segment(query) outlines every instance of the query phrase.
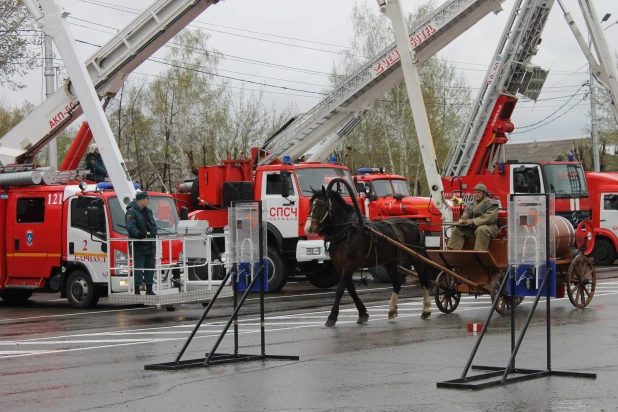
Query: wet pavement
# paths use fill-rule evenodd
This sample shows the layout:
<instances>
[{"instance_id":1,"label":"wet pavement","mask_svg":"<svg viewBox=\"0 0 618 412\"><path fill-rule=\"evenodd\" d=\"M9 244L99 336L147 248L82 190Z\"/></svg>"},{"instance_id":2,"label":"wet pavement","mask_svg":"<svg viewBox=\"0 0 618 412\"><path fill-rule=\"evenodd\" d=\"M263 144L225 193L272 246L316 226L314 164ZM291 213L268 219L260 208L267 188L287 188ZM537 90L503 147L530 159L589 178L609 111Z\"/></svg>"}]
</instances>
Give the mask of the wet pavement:
<instances>
[{"instance_id":1,"label":"wet pavement","mask_svg":"<svg viewBox=\"0 0 618 412\"><path fill-rule=\"evenodd\" d=\"M552 300L552 369L596 373L597 380L561 377L544 378L476 392L437 388L435 382L459 378L478 334L467 331L467 323L483 322L489 310L489 297L463 297L458 309L450 315L440 314L432 300L433 314L429 320L421 320L420 287L408 282L399 299L399 318L387 320L389 287L371 283L357 288L370 313L370 321L364 325L356 325L357 312L346 293L336 327L324 327L335 292L316 289L304 282L288 284L282 294L266 295L266 354L300 356L300 361L262 361L169 372L144 370L144 365L173 361L203 310L201 304L185 305L172 312L137 306L105 305L105 298L95 310L77 311L55 295L37 296L25 306L8 306L0 301L0 395L2 411L25 410L73 411L99 409L105 410L334 411L618 411L618 274L614 271L600 272L594 299L585 310L576 310L567 298ZM494 315L474 364L505 366L510 348L510 318ZM519 368L546 368L546 311L544 302L538 308L516 361ZM211 349L231 307L231 299L221 299L182 359L200 358ZM260 354L258 301L252 296L240 320L240 353ZM516 310L518 326L522 324L532 307L530 297ZM233 352L233 339L227 336L218 352Z\"/></svg>"}]
</instances>

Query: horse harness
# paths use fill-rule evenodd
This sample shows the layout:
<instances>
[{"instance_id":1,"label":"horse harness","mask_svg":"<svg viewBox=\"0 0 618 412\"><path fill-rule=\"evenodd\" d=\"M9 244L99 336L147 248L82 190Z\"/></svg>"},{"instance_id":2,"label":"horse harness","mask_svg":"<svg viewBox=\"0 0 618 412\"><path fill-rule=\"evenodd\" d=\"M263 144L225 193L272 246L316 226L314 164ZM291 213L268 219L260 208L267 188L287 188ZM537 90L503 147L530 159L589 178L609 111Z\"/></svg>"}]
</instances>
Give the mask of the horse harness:
<instances>
[{"instance_id":1,"label":"horse harness","mask_svg":"<svg viewBox=\"0 0 618 412\"><path fill-rule=\"evenodd\" d=\"M353 212L348 215L345 222L337 224L345 228L332 235L328 234L324 236L324 241L325 249L328 249L327 244L329 243L332 245L339 243L345 239L349 243L352 229L357 228L358 218L357 214ZM332 202L329 197L327 202L316 198L311 206L308 220L317 222L319 228L332 212ZM377 239L375 234L370 235L370 244L363 262L367 262L373 247L375 254L375 261L378 262L377 249ZM390 226L400 244L407 246L414 247L415 245L406 245L402 235L395 225L395 224L387 220L382 220L382 222ZM322 203L325 207L324 213L319 219L312 216L314 208L317 203ZM407 220L405 222L418 228L416 222ZM370 224L365 216L365 224L368 225ZM375 230L379 231L374 224L371 224Z\"/></svg>"}]
</instances>

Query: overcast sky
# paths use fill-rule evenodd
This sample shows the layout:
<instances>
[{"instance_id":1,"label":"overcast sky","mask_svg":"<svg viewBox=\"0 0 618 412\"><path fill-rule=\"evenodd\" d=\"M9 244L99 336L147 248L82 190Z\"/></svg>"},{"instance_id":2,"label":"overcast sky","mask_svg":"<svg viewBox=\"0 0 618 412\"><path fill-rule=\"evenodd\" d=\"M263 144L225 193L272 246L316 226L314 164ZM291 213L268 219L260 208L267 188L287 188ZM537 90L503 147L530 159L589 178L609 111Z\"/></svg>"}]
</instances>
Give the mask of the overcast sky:
<instances>
[{"instance_id":1,"label":"overcast sky","mask_svg":"<svg viewBox=\"0 0 618 412\"><path fill-rule=\"evenodd\" d=\"M224 0L206 10L191 26L211 33L210 46L227 56L218 69L220 74L238 79L230 82L233 92L238 92L243 80L263 84L245 83L247 89L264 89L265 105L280 108L294 102L300 112L307 111L321 99L315 92L322 92L328 85L327 75L333 65L341 60L340 52L348 46L352 35L351 10L355 2L366 2L377 9L376 0ZM513 134L512 141L553 140L581 137L589 120L590 100L583 100L589 88L581 85L588 80L586 60L569 29L556 1L544 31L542 47L532 62L551 71L538 102L519 102L513 119L516 129L539 122L546 125L525 133ZM490 14L441 51L440 55L452 61L466 78L475 98L515 0L505 0L502 11L497 15ZM76 39L101 45L135 17L137 13L152 4L151 0L55 0L70 13L73 32ZM22 91L3 90L1 94L10 102L17 104L26 99L38 104L42 98L42 71L38 70L21 80L29 85ZM618 20L618 0L594 0L598 14L613 13L605 28ZM587 32L577 0L562 0L583 33ZM150 77L167 67L153 62L145 62L131 77ZM614 24L605 31L612 52L618 50L618 24ZM409 12L427 1L419 0L403 0L404 9ZM78 44L84 60L97 50L95 46ZM155 54L162 57L168 50L163 48ZM445 2L438 0L436 6Z\"/></svg>"}]
</instances>

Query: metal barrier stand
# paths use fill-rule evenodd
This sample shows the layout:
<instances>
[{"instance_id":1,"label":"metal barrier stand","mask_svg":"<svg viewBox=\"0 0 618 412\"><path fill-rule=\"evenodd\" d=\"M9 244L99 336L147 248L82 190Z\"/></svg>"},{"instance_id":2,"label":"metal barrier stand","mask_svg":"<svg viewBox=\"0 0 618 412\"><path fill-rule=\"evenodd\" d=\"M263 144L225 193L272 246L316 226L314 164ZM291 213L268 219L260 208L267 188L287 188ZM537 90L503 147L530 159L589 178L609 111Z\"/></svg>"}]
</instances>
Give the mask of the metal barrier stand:
<instances>
[{"instance_id":1,"label":"metal barrier stand","mask_svg":"<svg viewBox=\"0 0 618 412\"><path fill-rule=\"evenodd\" d=\"M478 338L475 344L460 378L436 383L438 388L464 389L477 390L533 379L550 376L574 377L592 379L596 379L597 375L593 373L587 373L567 371L556 371L551 369L551 318L550 304L551 298L549 281L551 268L549 251L550 243L549 236L545 236L546 246L546 275L543 279L534 300L532 308L522 328L516 343L515 342L515 276L514 269L509 265L509 271L503 280L496 295L496 301L492 302L492 306ZM500 297L508 279L511 283L511 354L506 367L471 365L487 329L495 309L496 302ZM515 368L516 357L544 289L547 297L546 304L546 369L533 369ZM470 367L474 370L488 371L487 373L471 376L467 376ZM546 228L549 228L549 213L546 213ZM509 374L519 374L520 376L508 378ZM487 380L499 376L499 380ZM549 200L549 194L544 196ZM512 201L514 195L510 194ZM549 212L548 201L546 204Z\"/></svg>"},{"instance_id":2,"label":"metal barrier stand","mask_svg":"<svg viewBox=\"0 0 618 412\"><path fill-rule=\"evenodd\" d=\"M155 269L144 269L154 271L156 290L156 295L134 294L134 271L141 268L136 268L134 264L134 257L132 253L127 254L127 266L111 265L111 260L109 265L110 280L108 284L108 301L112 303L125 304L142 304L155 306L159 308L164 305L169 310L173 310L175 304L188 303L211 300L215 293L213 287L218 280L213 280L213 267L219 266L224 267L222 262L213 262L214 258L211 254L211 244L216 237L224 237L224 235L212 234L204 238L188 236L180 238L175 237L160 239L137 240L124 238L118 239L108 239L109 249L114 251L113 243L127 243L127 248L132 249L134 242L157 242L157 248ZM204 264L188 264L186 253L181 261L176 263L173 261L172 244L176 241L182 241L182 250L187 251L186 242L200 243L205 242L206 246L206 259ZM127 283L127 292L112 292L112 276L120 276L115 273L126 270L126 275ZM203 267L207 269L208 280L189 280L189 269L198 269ZM173 276L172 270L182 270L184 279L176 281L172 280ZM163 243L167 244L168 252L168 258L167 263L163 263L162 258ZM231 287L227 286L219 291L219 296L231 296ZM226 280L222 280L220 284L225 285Z\"/></svg>"},{"instance_id":3,"label":"metal barrier stand","mask_svg":"<svg viewBox=\"0 0 618 412\"><path fill-rule=\"evenodd\" d=\"M237 203L249 203L256 204L259 212L259 258L260 266L258 272L254 277L238 302L238 287L234 287L233 299L234 311L210 351L206 353L204 358L180 360L190 344L230 276L232 277L232 283L237 282L237 276L233 276L229 270L224 279L176 358L173 362L145 365L145 370L175 370L209 366L222 364L271 359L278 360L300 360L299 356L275 355L267 355L265 350L264 283L262 279L264 275L264 255L263 240L264 232L262 224L262 204L260 200L256 202L233 202L233 206ZM260 354L238 354L238 314L254 285L259 280L260 294L260 331L261 349ZM233 334L234 342L234 353L215 353L227 332L234 322Z\"/></svg>"}]
</instances>

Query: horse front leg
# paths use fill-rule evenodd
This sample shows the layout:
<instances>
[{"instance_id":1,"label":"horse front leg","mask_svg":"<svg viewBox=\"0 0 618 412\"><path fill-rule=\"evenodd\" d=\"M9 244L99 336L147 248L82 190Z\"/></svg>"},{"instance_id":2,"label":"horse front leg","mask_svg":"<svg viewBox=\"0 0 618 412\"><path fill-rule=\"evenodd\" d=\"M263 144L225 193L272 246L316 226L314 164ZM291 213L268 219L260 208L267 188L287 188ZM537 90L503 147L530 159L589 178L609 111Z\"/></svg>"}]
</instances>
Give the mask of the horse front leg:
<instances>
[{"instance_id":1,"label":"horse front leg","mask_svg":"<svg viewBox=\"0 0 618 412\"><path fill-rule=\"evenodd\" d=\"M367 322L369 318L369 314L367 312L366 308L360 299L357 293L351 275L347 284L347 289L354 302L359 313L359 317L356 324L363 324Z\"/></svg>"},{"instance_id":2,"label":"horse front leg","mask_svg":"<svg viewBox=\"0 0 618 412\"><path fill-rule=\"evenodd\" d=\"M401 288L401 280L400 280L397 266L397 263L393 264L385 265L393 286L393 292L390 299L389 303L389 307L388 318L393 319L398 316L398 296L400 292Z\"/></svg>"},{"instance_id":3,"label":"horse front leg","mask_svg":"<svg viewBox=\"0 0 618 412\"><path fill-rule=\"evenodd\" d=\"M343 272L337 286L335 300L332 307L331 312L325 324L327 326L334 326L336 323L338 318L340 302L347 285L348 281L348 277L352 276L347 274L349 273Z\"/></svg>"},{"instance_id":4,"label":"horse front leg","mask_svg":"<svg viewBox=\"0 0 618 412\"><path fill-rule=\"evenodd\" d=\"M421 317L422 319L426 319L430 317L431 315L430 300L428 288L425 286L423 286L423 311Z\"/></svg>"}]
</instances>

